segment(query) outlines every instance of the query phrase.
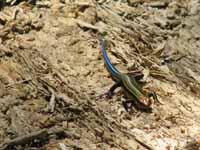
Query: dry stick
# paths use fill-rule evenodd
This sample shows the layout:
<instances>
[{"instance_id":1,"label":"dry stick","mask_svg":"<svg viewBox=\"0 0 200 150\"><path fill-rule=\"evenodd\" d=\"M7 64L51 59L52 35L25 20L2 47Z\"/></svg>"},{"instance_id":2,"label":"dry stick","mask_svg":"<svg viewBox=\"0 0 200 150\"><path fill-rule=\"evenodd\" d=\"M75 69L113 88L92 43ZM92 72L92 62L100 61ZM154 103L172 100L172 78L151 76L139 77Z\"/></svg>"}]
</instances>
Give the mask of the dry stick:
<instances>
[{"instance_id":1,"label":"dry stick","mask_svg":"<svg viewBox=\"0 0 200 150\"><path fill-rule=\"evenodd\" d=\"M170 75L166 73L162 73L161 71L151 71L150 69L150 75L154 77L160 77L165 79L171 82L176 83L178 82L176 78L175 79L175 75L174 78L168 77ZM170 71L170 73L171 73L171 72ZM174 75L174 74L173 73L173 75Z\"/></svg>"},{"instance_id":2,"label":"dry stick","mask_svg":"<svg viewBox=\"0 0 200 150\"><path fill-rule=\"evenodd\" d=\"M65 132L63 128L55 128L53 127L49 129L42 129L42 130L31 133L30 134L21 136L8 141L7 141L0 145L0 150L6 150L10 147L19 145L23 145L28 143L38 138L44 138L48 139L49 138L48 136L55 134L59 135L60 134L65 134Z\"/></svg>"},{"instance_id":3,"label":"dry stick","mask_svg":"<svg viewBox=\"0 0 200 150\"><path fill-rule=\"evenodd\" d=\"M69 2L66 4L71 5L81 6L90 7L95 7L95 4L93 4L86 2L75 2L71 3L73 2Z\"/></svg>"},{"instance_id":4,"label":"dry stick","mask_svg":"<svg viewBox=\"0 0 200 150\"><path fill-rule=\"evenodd\" d=\"M66 148L65 144L61 143L59 143L60 150L67 150L67 146Z\"/></svg>"},{"instance_id":5,"label":"dry stick","mask_svg":"<svg viewBox=\"0 0 200 150\"><path fill-rule=\"evenodd\" d=\"M52 87L46 82L42 80L41 80L47 88L48 90L51 94L51 96L48 108L50 108L50 112L53 113L55 109L56 101L57 98L58 100L58 97L56 93Z\"/></svg>"},{"instance_id":6,"label":"dry stick","mask_svg":"<svg viewBox=\"0 0 200 150\"><path fill-rule=\"evenodd\" d=\"M137 52L131 52L140 57L142 57L142 59L143 59L154 65L158 68L160 68L158 64L157 64L151 60L147 58L141 54L135 53ZM130 56L135 57L135 56L129 53Z\"/></svg>"},{"instance_id":7,"label":"dry stick","mask_svg":"<svg viewBox=\"0 0 200 150\"><path fill-rule=\"evenodd\" d=\"M143 146L149 150L155 150L155 148L151 145L147 144L145 141L140 138L136 137L133 133L125 131L127 130L120 127L119 126L116 122L113 123L118 127L119 127L119 130L125 134L130 136L134 138L139 144Z\"/></svg>"},{"instance_id":8,"label":"dry stick","mask_svg":"<svg viewBox=\"0 0 200 150\"><path fill-rule=\"evenodd\" d=\"M54 112L56 103L56 93L51 85L47 82L41 79L40 80L40 81L43 85L44 86L49 90L47 91L51 93L50 103L49 101L48 111L50 108L50 112Z\"/></svg>"},{"instance_id":9,"label":"dry stick","mask_svg":"<svg viewBox=\"0 0 200 150\"><path fill-rule=\"evenodd\" d=\"M73 103L74 101L67 96L67 95L60 93L56 93L51 85L46 82L47 81L41 80L41 81L45 87L46 86L48 89L48 91L50 91L52 95L51 96L50 100L49 105L51 112L54 112L55 109L56 99L57 101L62 100L65 104L66 105L71 107L66 108L68 109L66 110L68 110L75 113L75 114L79 114L83 111L80 106L80 108L77 108L77 106L73 106ZM70 106L71 104L72 106Z\"/></svg>"},{"instance_id":10,"label":"dry stick","mask_svg":"<svg viewBox=\"0 0 200 150\"><path fill-rule=\"evenodd\" d=\"M141 145L148 149L149 150L154 150L155 148L151 145L150 145L146 142L140 138L137 137L130 132L124 131L122 128L123 132L132 137Z\"/></svg>"},{"instance_id":11,"label":"dry stick","mask_svg":"<svg viewBox=\"0 0 200 150\"><path fill-rule=\"evenodd\" d=\"M163 77L165 79L174 83L177 83L177 80L174 78L169 77L168 78L169 74L165 73L162 71L151 71L150 69L150 75L155 76ZM147 58L141 54L135 53L137 52L131 52L138 56L152 64L159 69L160 69L160 66L151 60ZM175 76L173 73L173 72L170 71L170 74ZM130 56L135 57L135 56L129 53Z\"/></svg>"},{"instance_id":12,"label":"dry stick","mask_svg":"<svg viewBox=\"0 0 200 150\"><path fill-rule=\"evenodd\" d=\"M150 150L154 150L154 148L150 145L149 145L144 141L142 139L138 138L135 136L135 140L140 144L146 148Z\"/></svg>"},{"instance_id":13,"label":"dry stick","mask_svg":"<svg viewBox=\"0 0 200 150\"><path fill-rule=\"evenodd\" d=\"M10 87L16 85L23 84L23 83L31 81L33 79L24 79L26 80L22 80L11 84L6 85L6 87Z\"/></svg>"},{"instance_id":14,"label":"dry stick","mask_svg":"<svg viewBox=\"0 0 200 150\"><path fill-rule=\"evenodd\" d=\"M44 129L42 130L28 134L28 135L21 136L11 140L4 143L0 146L0 150L4 150L9 149L7 148L13 146L18 145L25 144L31 141L32 141L37 138L41 138L49 135L48 134L48 133L46 129Z\"/></svg>"},{"instance_id":15,"label":"dry stick","mask_svg":"<svg viewBox=\"0 0 200 150\"><path fill-rule=\"evenodd\" d=\"M50 107L50 111L53 112L54 112L56 103L55 98L56 100L55 92L52 88L48 86L48 90L51 92L51 96L49 104Z\"/></svg>"},{"instance_id":16,"label":"dry stick","mask_svg":"<svg viewBox=\"0 0 200 150\"><path fill-rule=\"evenodd\" d=\"M55 74L67 87L69 91L70 89L70 91L73 95L75 100L76 98L76 100L79 99L77 95L77 94L81 92L76 90L69 84L69 83L61 72L56 70L57 69L53 69L55 70Z\"/></svg>"},{"instance_id":17,"label":"dry stick","mask_svg":"<svg viewBox=\"0 0 200 150\"><path fill-rule=\"evenodd\" d=\"M85 22L81 20L76 19L75 21L79 26L83 28L83 27L88 28L94 30L96 30L100 32L98 27L95 26L89 23Z\"/></svg>"}]
</instances>

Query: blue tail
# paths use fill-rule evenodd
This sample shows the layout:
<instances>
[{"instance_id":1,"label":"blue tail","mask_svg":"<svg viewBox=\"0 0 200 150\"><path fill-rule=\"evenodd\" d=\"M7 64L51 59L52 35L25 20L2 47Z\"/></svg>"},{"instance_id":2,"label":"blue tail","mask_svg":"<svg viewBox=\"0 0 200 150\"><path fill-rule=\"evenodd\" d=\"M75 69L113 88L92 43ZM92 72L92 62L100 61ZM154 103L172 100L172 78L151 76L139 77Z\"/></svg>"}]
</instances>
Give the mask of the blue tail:
<instances>
[{"instance_id":1,"label":"blue tail","mask_svg":"<svg viewBox=\"0 0 200 150\"><path fill-rule=\"evenodd\" d=\"M109 60L105 47L104 42L101 38L100 41L101 50L105 61L105 63L106 67L108 71L111 75L114 80L117 81L121 80L121 73L111 64L110 59Z\"/></svg>"}]
</instances>

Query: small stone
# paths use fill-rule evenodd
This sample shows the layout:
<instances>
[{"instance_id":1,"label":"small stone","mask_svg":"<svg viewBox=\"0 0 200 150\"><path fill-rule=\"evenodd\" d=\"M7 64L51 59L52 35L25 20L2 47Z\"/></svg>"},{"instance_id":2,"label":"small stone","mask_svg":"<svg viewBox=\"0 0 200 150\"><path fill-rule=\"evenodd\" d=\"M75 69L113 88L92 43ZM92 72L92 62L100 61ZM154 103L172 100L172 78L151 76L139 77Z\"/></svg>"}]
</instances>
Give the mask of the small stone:
<instances>
[{"instance_id":1,"label":"small stone","mask_svg":"<svg viewBox=\"0 0 200 150\"><path fill-rule=\"evenodd\" d=\"M51 3L50 1L37 1L36 4L39 8L50 8L52 4Z\"/></svg>"},{"instance_id":2,"label":"small stone","mask_svg":"<svg viewBox=\"0 0 200 150\"><path fill-rule=\"evenodd\" d=\"M165 121L165 125L169 130L171 128L172 124L170 121Z\"/></svg>"},{"instance_id":3,"label":"small stone","mask_svg":"<svg viewBox=\"0 0 200 150\"><path fill-rule=\"evenodd\" d=\"M184 134L186 132L185 129L186 128L182 128L180 129L182 134Z\"/></svg>"},{"instance_id":4,"label":"small stone","mask_svg":"<svg viewBox=\"0 0 200 150\"><path fill-rule=\"evenodd\" d=\"M3 25L5 24L7 20L5 16L1 11L0 13L0 24L4 24Z\"/></svg>"}]
</instances>

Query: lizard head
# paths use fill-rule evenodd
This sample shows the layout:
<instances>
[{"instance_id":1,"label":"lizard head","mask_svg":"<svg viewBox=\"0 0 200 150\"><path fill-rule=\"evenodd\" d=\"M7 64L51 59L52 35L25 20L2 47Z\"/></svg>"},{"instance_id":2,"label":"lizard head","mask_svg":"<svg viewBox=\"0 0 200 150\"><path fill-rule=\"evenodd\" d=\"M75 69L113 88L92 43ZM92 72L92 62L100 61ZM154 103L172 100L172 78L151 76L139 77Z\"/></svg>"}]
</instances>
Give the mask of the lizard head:
<instances>
[{"instance_id":1,"label":"lizard head","mask_svg":"<svg viewBox=\"0 0 200 150\"><path fill-rule=\"evenodd\" d=\"M151 109L152 107L153 102L151 98L144 96L143 95L140 99L140 103L146 108Z\"/></svg>"}]
</instances>

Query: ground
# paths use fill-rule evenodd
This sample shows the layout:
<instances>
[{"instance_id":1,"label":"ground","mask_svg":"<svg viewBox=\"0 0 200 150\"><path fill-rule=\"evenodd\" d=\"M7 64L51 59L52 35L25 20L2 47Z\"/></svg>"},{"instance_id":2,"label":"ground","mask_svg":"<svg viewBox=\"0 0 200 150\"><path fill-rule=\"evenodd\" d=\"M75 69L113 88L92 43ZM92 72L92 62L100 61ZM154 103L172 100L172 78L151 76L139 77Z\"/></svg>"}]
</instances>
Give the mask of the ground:
<instances>
[{"instance_id":1,"label":"ground","mask_svg":"<svg viewBox=\"0 0 200 150\"><path fill-rule=\"evenodd\" d=\"M89 0L81 1L56 0L26 1L16 1L7 2L0 12L0 109L0 149L24 149L28 150L39 149L43 150L88 149L139 150L198 150L200 146L199 126L200 104L199 88L200 82L200 52L200 4L198 0L177 0L173 1L169 0L137 0L113 1L107 0L95 1ZM107 91L114 84L104 65L104 61L99 49L99 33L101 33L106 42L107 51L113 65L124 73L140 70L144 73L144 80L147 88L156 91L159 100L162 104L155 103L151 113L133 109L131 112L126 112L122 105L123 94L119 88L115 95L110 99L103 98L99 99L99 95Z\"/></svg>"}]
</instances>

